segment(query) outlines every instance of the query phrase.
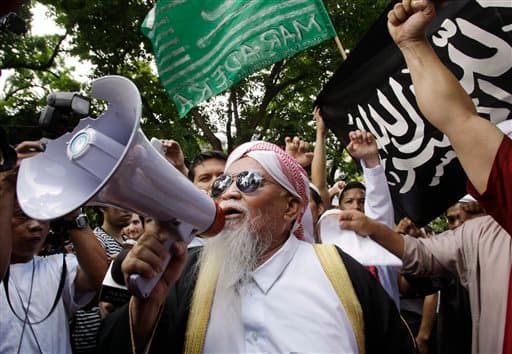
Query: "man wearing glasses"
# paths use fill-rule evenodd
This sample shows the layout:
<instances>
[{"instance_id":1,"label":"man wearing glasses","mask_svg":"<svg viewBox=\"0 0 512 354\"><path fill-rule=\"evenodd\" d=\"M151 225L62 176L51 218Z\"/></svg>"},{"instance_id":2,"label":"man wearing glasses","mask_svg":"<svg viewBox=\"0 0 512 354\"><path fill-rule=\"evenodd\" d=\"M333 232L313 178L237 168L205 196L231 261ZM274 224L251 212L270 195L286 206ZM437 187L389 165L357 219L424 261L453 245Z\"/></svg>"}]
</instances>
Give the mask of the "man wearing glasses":
<instances>
[{"instance_id":1,"label":"man wearing glasses","mask_svg":"<svg viewBox=\"0 0 512 354\"><path fill-rule=\"evenodd\" d=\"M100 338L100 352L224 352L301 352L386 353L413 352L413 341L402 324L393 302L369 272L347 255L329 245L334 266L330 266L312 244L302 241L304 234L302 218L308 205L309 191L307 174L292 157L275 145L263 142L250 142L242 145L233 151L226 164L225 172L213 183L211 194L218 201L226 216L226 227L202 248L190 249L188 263L186 244L175 242L172 249L173 256L166 270L148 298L132 298L128 306L110 315L105 321ZM124 277L137 272L148 279L162 267L161 262L167 252L161 242L165 240L153 223L122 262ZM331 270L335 274L336 286L328 274ZM347 281L339 283L339 276Z\"/></svg>"}]
</instances>

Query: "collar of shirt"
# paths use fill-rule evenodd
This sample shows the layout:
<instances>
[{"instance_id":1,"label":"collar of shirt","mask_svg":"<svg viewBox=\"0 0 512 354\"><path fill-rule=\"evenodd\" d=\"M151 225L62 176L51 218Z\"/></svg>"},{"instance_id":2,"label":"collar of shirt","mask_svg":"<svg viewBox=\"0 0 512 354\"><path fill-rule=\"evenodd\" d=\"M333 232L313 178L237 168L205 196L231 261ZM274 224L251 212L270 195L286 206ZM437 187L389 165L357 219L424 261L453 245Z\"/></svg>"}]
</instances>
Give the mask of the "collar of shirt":
<instances>
[{"instance_id":1,"label":"collar of shirt","mask_svg":"<svg viewBox=\"0 0 512 354\"><path fill-rule=\"evenodd\" d=\"M280 277L289 263L290 263L294 256L301 241L292 235L290 235L288 239L278 251L273 256L260 266L251 274L254 281L262 292L266 294Z\"/></svg>"}]
</instances>

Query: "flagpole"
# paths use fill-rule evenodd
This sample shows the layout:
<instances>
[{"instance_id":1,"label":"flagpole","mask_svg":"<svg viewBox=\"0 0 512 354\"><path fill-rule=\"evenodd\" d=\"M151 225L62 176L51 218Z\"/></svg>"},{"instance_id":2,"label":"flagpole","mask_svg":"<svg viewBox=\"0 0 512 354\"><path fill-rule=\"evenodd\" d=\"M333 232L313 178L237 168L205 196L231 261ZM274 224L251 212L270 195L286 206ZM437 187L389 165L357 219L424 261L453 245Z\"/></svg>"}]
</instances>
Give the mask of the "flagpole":
<instances>
[{"instance_id":1,"label":"flagpole","mask_svg":"<svg viewBox=\"0 0 512 354\"><path fill-rule=\"evenodd\" d=\"M336 35L334 38L337 46L342 58L345 61L347 59L347 55L343 46L337 34L336 28L334 26L331 19L331 24ZM327 11L327 16L330 18L329 12L327 8L324 9Z\"/></svg>"},{"instance_id":2,"label":"flagpole","mask_svg":"<svg viewBox=\"0 0 512 354\"><path fill-rule=\"evenodd\" d=\"M343 59L344 60L348 59L347 58L347 56L342 44L338 36L335 36L335 42L338 48Z\"/></svg>"}]
</instances>

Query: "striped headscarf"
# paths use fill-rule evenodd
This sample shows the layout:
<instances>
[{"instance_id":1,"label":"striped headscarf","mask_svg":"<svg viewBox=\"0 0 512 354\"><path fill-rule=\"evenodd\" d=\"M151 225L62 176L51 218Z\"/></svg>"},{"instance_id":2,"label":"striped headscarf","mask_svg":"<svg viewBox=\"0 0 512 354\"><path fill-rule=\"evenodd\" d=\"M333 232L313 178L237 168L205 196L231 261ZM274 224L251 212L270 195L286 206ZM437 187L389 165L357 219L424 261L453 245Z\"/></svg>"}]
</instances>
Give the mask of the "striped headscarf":
<instances>
[{"instance_id":1,"label":"striped headscarf","mask_svg":"<svg viewBox=\"0 0 512 354\"><path fill-rule=\"evenodd\" d=\"M257 161L269 174L278 183L285 189L300 200L301 204L301 211L294 224L291 232L299 239L304 239L304 234L303 217L306 211L309 210L309 182L306 171L302 167L295 159L275 144L261 141L255 141L242 144L233 151L229 156L225 168L225 172L235 161L245 157L249 157Z\"/></svg>"}]
</instances>

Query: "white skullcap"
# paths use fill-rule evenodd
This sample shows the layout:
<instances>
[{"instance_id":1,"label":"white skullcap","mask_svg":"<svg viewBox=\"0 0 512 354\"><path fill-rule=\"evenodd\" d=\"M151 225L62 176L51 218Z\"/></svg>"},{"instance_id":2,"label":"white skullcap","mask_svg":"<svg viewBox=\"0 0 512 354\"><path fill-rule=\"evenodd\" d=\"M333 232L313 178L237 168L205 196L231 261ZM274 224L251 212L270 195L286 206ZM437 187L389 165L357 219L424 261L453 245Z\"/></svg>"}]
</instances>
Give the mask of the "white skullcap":
<instances>
[{"instance_id":1,"label":"white skullcap","mask_svg":"<svg viewBox=\"0 0 512 354\"><path fill-rule=\"evenodd\" d=\"M506 120L501 122L496 125L503 133L511 138L512 138L512 120Z\"/></svg>"},{"instance_id":2,"label":"white skullcap","mask_svg":"<svg viewBox=\"0 0 512 354\"><path fill-rule=\"evenodd\" d=\"M469 194L467 194L459 200L458 203L467 203L476 202L478 201Z\"/></svg>"}]
</instances>

